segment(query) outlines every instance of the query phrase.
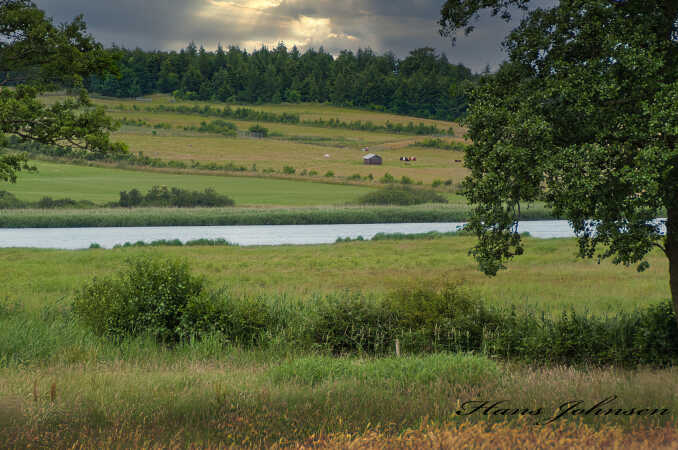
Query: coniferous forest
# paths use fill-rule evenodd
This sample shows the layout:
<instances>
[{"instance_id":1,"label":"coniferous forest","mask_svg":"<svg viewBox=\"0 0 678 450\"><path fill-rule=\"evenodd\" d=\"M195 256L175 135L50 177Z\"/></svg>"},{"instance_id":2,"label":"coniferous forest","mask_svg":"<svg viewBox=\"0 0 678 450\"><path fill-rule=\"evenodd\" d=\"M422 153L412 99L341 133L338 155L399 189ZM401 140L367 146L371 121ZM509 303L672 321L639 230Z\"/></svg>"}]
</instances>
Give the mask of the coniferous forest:
<instances>
[{"instance_id":1,"label":"coniferous forest","mask_svg":"<svg viewBox=\"0 0 678 450\"><path fill-rule=\"evenodd\" d=\"M108 49L118 61L120 76L91 77L86 83L89 90L106 96L121 97L136 97L153 93L172 93L182 99L248 103L311 102L329 102L336 105L366 108L427 118L453 120L464 114L467 104L463 91L463 86L479 77L461 64L451 64L444 54L439 55L431 47L415 49L403 60L388 52L379 56L369 49L360 49L355 53L345 49L335 58L321 48L308 50L302 53L295 47L290 50L281 43L274 50L263 47L250 53L235 47L224 49L221 45L213 53L192 43L178 52L131 50L115 47Z\"/></svg>"}]
</instances>

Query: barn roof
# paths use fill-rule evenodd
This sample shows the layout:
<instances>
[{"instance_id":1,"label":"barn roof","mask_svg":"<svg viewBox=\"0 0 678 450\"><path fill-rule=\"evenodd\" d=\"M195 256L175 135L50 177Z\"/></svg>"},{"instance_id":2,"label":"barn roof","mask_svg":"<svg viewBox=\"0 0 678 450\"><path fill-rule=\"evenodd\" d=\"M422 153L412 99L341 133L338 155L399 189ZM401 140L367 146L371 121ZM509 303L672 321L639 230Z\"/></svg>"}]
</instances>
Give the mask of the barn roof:
<instances>
[{"instance_id":1,"label":"barn roof","mask_svg":"<svg viewBox=\"0 0 678 450\"><path fill-rule=\"evenodd\" d=\"M379 156L372 153L370 153L362 157L365 159L370 159L374 157L378 157Z\"/></svg>"}]
</instances>

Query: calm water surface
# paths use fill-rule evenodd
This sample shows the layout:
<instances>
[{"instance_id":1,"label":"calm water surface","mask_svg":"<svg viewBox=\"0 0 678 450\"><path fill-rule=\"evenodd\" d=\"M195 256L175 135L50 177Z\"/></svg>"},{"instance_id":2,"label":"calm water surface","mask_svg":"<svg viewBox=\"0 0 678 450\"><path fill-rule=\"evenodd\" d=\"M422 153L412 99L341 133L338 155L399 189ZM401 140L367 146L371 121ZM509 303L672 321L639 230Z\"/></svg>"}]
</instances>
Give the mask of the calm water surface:
<instances>
[{"instance_id":1,"label":"calm water surface","mask_svg":"<svg viewBox=\"0 0 678 450\"><path fill-rule=\"evenodd\" d=\"M446 232L458 230L465 223L401 223L397 224L351 224L329 225L268 225L246 226L201 226L78 228L38 228L0 229L0 247L22 247L68 249L78 249L87 248L94 242L105 248L111 248L117 244L141 241L149 242L164 239L178 239L183 242L203 238L212 239L221 238L240 245L291 245L333 243L339 237L363 238L370 239L377 233L423 233L431 231ZM530 232L533 237L542 238L558 238L575 236L567 221L560 220L528 221L519 223L518 232Z\"/></svg>"}]
</instances>

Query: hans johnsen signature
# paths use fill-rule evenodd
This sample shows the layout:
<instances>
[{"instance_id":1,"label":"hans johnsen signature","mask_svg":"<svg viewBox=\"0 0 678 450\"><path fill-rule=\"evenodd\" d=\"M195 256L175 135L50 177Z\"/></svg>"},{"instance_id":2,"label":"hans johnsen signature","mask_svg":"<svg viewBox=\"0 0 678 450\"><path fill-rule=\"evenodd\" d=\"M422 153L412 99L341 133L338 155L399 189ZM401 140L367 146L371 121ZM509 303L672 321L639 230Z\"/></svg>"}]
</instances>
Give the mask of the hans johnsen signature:
<instances>
[{"instance_id":1,"label":"hans johnsen signature","mask_svg":"<svg viewBox=\"0 0 678 450\"><path fill-rule=\"evenodd\" d=\"M638 416L642 417L663 416L670 414L670 410L666 408L648 407L644 408L628 407L619 407L612 404L619 398L615 394L591 406L586 405L584 400L575 400L562 403L553 413L548 420L542 422L538 420L535 424L540 425L548 424L560 419L570 416L574 417L593 416ZM507 400L492 401L488 400L473 400L465 402L455 411L457 416L470 416L475 414L498 417L523 416L541 417L547 414L548 409L543 407L531 408L522 408L509 405Z\"/></svg>"}]
</instances>

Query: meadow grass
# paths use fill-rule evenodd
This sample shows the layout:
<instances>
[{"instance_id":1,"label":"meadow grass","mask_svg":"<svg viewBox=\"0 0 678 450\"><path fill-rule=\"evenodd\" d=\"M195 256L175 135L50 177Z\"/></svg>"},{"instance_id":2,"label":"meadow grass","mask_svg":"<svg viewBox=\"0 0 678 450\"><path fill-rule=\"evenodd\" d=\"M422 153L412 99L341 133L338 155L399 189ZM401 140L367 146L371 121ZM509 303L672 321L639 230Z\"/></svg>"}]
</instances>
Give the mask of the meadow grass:
<instances>
[{"instance_id":1,"label":"meadow grass","mask_svg":"<svg viewBox=\"0 0 678 450\"><path fill-rule=\"evenodd\" d=\"M289 381L305 385L314 386L325 383L356 382L362 384L405 388L412 384L428 384L443 380L451 384L458 384L476 386L497 381L501 375L497 363L484 357L460 354L435 354L423 356L390 357L364 360L353 358L341 358L325 356L315 356L301 357L285 361L268 371L274 384L284 384Z\"/></svg>"},{"instance_id":2,"label":"meadow grass","mask_svg":"<svg viewBox=\"0 0 678 450\"><path fill-rule=\"evenodd\" d=\"M136 247L107 250L78 250L0 249L0 299L19 303L34 311L63 299L70 299L77 288L93 277L108 275L120 269L130 257L153 254L165 258L185 258L196 272L206 276L212 286L227 288L235 293L263 294L281 298L312 298L317 294L340 294L345 291L364 291L378 296L398 287L408 280L437 281L444 279L464 282L490 304L547 311L555 314L573 307L578 311L605 314L657 303L670 298L666 258L658 252L649 254L650 269L640 274L632 267L617 266L608 261L583 260L576 257L578 247L575 239L545 239L525 238L525 254L517 258L495 277L487 277L480 272L468 251L475 243L475 238L466 236L453 236L432 240L399 240L369 241L322 245L262 247Z\"/></svg>"},{"instance_id":3,"label":"meadow grass","mask_svg":"<svg viewBox=\"0 0 678 450\"><path fill-rule=\"evenodd\" d=\"M180 246L78 250L0 249L0 440L7 447L101 448L114 447L174 448L234 446L316 448L520 447L577 448L667 448L675 445L678 377L676 368L627 370L610 367L534 367L462 353L378 358L359 356L335 358L319 351L297 349L277 340L244 348L215 335L200 340L188 339L170 348L144 336L115 342L101 338L75 320L70 308L75 292L94 277L111 276L131 258L148 255L184 260L214 288L222 288L236 295L260 296L282 309L311 308L323 296L345 296L357 290L377 299L411 280L432 284L442 280L461 281L488 304L557 314L570 308L600 314L614 314L666 300L669 296L667 261L657 250L649 255L650 268L641 274L630 268L576 258L577 246L575 239L525 239L525 253L494 278L483 276L468 253L476 239L460 235L428 239L367 241L325 245L268 247ZM130 180L146 179L151 183L122 186L113 179L129 171L112 171L110 179L97 169L83 186L79 181L48 184L16 196L27 199L95 194L112 201L119 191L173 183L149 181L168 173L140 172ZM350 201L318 184L306 183L298 198L311 203L286 203L282 185L257 190L271 180L242 178L243 200L232 190L223 191L239 204L300 205ZM342 120L410 121L401 116L318 104L247 106L260 110L297 113L304 120L338 118ZM574 416L570 414L542 426L565 402L580 401L587 408L614 395L613 408L667 408L669 413L640 417L622 414ZM501 401L506 410L539 410L539 414L504 413L460 415L466 402ZM0 218L25 217L78 217L79 211L0 213ZM137 129L123 129L121 135L141 145L152 140ZM145 106L149 103L109 99L96 102L113 108L119 104ZM152 138L174 146L178 137L161 130ZM196 185L177 184L182 188L205 189L194 176L176 175ZM124 215L116 210L86 212L92 217ZM168 96L153 96L153 104L197 104L169 101ZM419 149L399 150L406 141L380 144L399 152ZM147 210L124 214L161 215L167 211ZM425 174L443 180L457 175ZM228 152L222 149L212 154L227 159ZM323 165L321 171L345 169ZM399 178L402 173L388 167L390 173ZM460 160L448 150L438 152ZM445 124L416 118L416 122Z\"/></svg>"},{"instance_id":4,"label":"meadow grass","mask_svg":"<svg viewBox=\"0 0 678 450\"><path fill-rule=\"evenodd\" d=\"M375 181L388 173L399 179L404 175L416 181L431 185L434 179L451 180L455 183L460 182L468 173L462 162L464 153L427 148L418 148L404 147L404 143L383 142L377 146L370 146L370 151L378 153L383 159L383 165L364 165L362 157L366 154L360 151L361 144L344 148L330 147L273 138L259 139L241 137L231 138L211 134L183 135L179 132L153 135L150 130L122 130L112 135L115 139L127 144L133 153L143 152L144 155L165 160L213 162L230 162L250 168L254 163L259 171L270 168L280 171L284 165L290 165L299 171L315 171L322 174L330 170L338 177L347 177L356 173L366 178L371 173ZM399 157L416 155L417 162L402 162Z\"/></svg>"},{"instance_id":5,"label":"meadow grass","mask_svg":"<svg viewBox=\"0 0 678 450\"><path fill-rule=\"evenodd\" d=\"M146 107L151 107L160 105L173 106L181 106L208 105L218 108L229 106L233 109L240 107L279 114L286 113L300 115L300 121L320 119L328 120L334 118L347 122L356 121L370 121L378 125L382 125L389 121L393 123L400 123L405 125L410 122L421 123L428 125L435 125L440 128L446 130L450 127L455 127L455 136L462 136L464 130L454 122L439 120L418 118L388 113L355 108L340 107L327 104L313 103L305 103L291 104L287 103L254 105L201 101L175 100L165 94L156 94L147 97L153 100L149 102L141 102L131 99L106 98L96 95L92 97L94 103L112 109L118 108L121 104L127 111L135 106L142 110ZM57 100L63 100L64 96L45 96L44 102L53 102Z\"/></svg>"},{"instance_id":6,"label":"meadow grass","mask_svg":"<svg viewBox=\"0 0 678 450\"><path fill-rule=\"evenodd\" d=\"M583 446L593 441L627 443L648 436L661 444L676 423L678 374L675 368L622 370L618 368L530 367L519 363L501 362L480 355L446 354L378 358L353 356L336 358L272 341L264 346L241 347L215 335L166 347L144 336L116 342L99 337L75 320L69 309L75 291L94 277L109 276L125 265L127 259L145 254L186 261L214 287L255 296L264 294L283 308L295 308L324 294L342 295L359 289L377 297L411 279L434 282L440 279L462 280L493 305L531 306L555 313L569 306L602 314L653 303L668 298L667 265L659 252L650 255L651 268L643 274L614 264L575 260L576 242L572 239L541 240L526 238L526 253L494 279L478 274L467 252L474 239L463 235L427 240L360 242L324 245L271 247L167 247L69 251L18 249L0 249L0 422L0 439L8 446L88 447L135 446L152 447L301 445L313 442L326 448L355 442L369 448L391 443L457 442L452 434L460 425L478 431L495 424L503 442L514 443L553 439L574 443L572 427L584 432ZM563 403L577 400L589 407L615 394L614 408L669 408L668 414L637 417L617 414L576 416L566 415L550 425L534 426L536 420L548 421ZM504 401L505 408L541 410L537 416L521 414L458 414L466 401ZM474 439L478 444L491 436L480 433Z\"/></svg>"},{"instance_id":7,"label":"meadow grass","mask_svg":"<svg viewBox=\"0 0 678 450\"><path fill-rule=\"evenodd\" d=\"M2 188L10 192L21 200L36 201L46 195L57 198L69 197L75 200L88 200L98 203L118 201L120 191L128 191L134 188L144 192L157 185L202 191L207 188L214 188L219 194L225 194L234 199L237 205L322 205L339 204L351 201L374 189L366 187L247 177L232 177L213 175L183 175L151 171L127 170L109 168L62 164L39 161L33 163L38 169L37 173L30 172L22 173L16 184L5 184Z\"/></svg>"},{"instance_id":8,"label":"meadow grass","mask_svg":"<svg viewBox=\"0 0 678 450\"><path fill-rule=\"evenodd\" d=\"M677 402L673 394L678 384L678 373L673 369L659 371L639 370L631 372L608 369L577 370L559 367L544 369L500 365L501 374L478 384L465 384L436 371L429 358L423 358L416 364L433 372L425 384L407 376L401 383L374 382L368 378L329 381L312 386L294 381L272 381L270 374L296 358L290 355L282 359L250 351L245 353L225 348L220 357L204 359L184 352L174 360L152 357L143 362L121 360L84 364L59 364L42 367L1 369L0 400L2 404L0 436L9 447L32 445L68 447L77 442L100 442L124 446L165 446L172 442L181 447L191 444L269 446L274 443L301 443L327 434L348 433L353 436L379 431L382 440L394 439L404 431L429 426L438 428L440 432L466 423L476 423L486 429L493 424L506 428L521 428L525 423L537 433L556 430L577 425L580 419L569 415L549 425L537 426L534 422L550 420L563 403L579 399L588 407L616 394L615 408L668 408L670 414L641 417L588 415L581 418L592 432L616 425L617 440L621 440L623 429L637 433L647 427L675 426ZM503 400L506 408L540 410L537 416L477 414L463 416L456 413L464 403L481 399ZM391 368L399 372L412 362L403 359L394 361ZM371 361L353 359L350 364L370 368ZM437 360L462 359L458 356L435 355ZM473 375L482 378L483 372L479 371Z\"/></svg>"},{"instance_id":9,"label":"meadow grass","mask_svg":"<svg viewBox=\"0 0 678 450\"><path fill-rule=\"evenodd\" d=\"M315 127L301 124L271 123L265 123L265 127L272 133L281 133L283 139L287 136L327 137L329 143L339 146L359 147L361 145L377 145L385 142L413 140L413 137L390 133ZM134 111L110 111L110 116L117 119L143 120L152 125L164 123L173 126L168 130L155 129L157 135L170 136L177 132L182 133L184 127L199 126L203 122L210 122L217 119L212 117L164 112ZM253 123L249 121L223 119L236 125L239 130L246 131ZM137 127L127 127L126 130L152 135L153 128ZM197 132L191 132L194 136Z\"/></svg>"},{"instance_id":10,"label":"meadow grass","mask_svg":"<svg viewBox=\"0 0 678 450\"><path fill-rule=\"evenodd\" d=\"M429 185L435 180L450 180L457 185L469 172L463 166L463 152L411 146L430 137L313 126L305 124L263 123L275 136L262 139L245 138L228 138L214 134L184 131L182 127L197 126L204 121L208 122L216 118L190 114L147 111L146 108L160 105L177 106L209 105L221 108L227 105L204 102L171 102L168 96L158 95L150 103L116 99L95 99L94 103L107 107L112 117L121 119L142 120L151 125L169 124L172 129L154 129L150 127L125 126L113 135L113 139L126 143L134 154L142 151L145 155L166 160L213 162L219 163L228 162L249 167L255 164L259 170L270 169L280 172L284 166L293 166L298 173L314 171L323 174L330 170L338 177L346 178L358 174L364 178L371 174L374 179L382 178L387 172L399 179L404 176ZM454 127L456 137L446 137L445 141L464 142L464 130L451 122L415 118L384 113L316 104L283 105L254 105L245 107L261 111L299 114L302 121L319 119L328 120L333 118L348 122L360 120L382 125L387 121L406 124L410 122L434 125L443 130ZM380 166L367 166L363 165L361 148L366 147L382 156L384 163ZM240 130L247 130L253 122L228 120L237 125ZM400 161L400 156L416 156L417 162L405 163ZM42 99L48 103L64 97L48 96ZM229 105L234 109L242 105Z\"/></svg>"}]
</instances>

